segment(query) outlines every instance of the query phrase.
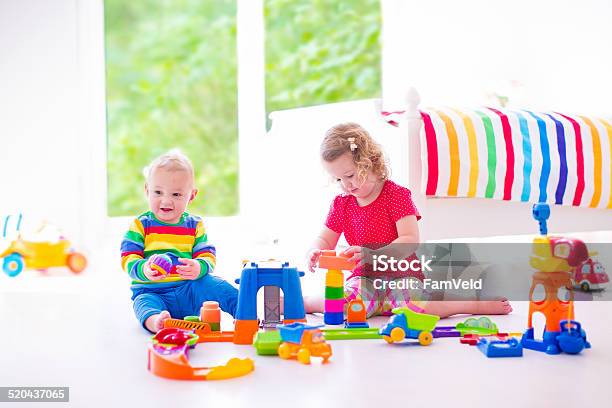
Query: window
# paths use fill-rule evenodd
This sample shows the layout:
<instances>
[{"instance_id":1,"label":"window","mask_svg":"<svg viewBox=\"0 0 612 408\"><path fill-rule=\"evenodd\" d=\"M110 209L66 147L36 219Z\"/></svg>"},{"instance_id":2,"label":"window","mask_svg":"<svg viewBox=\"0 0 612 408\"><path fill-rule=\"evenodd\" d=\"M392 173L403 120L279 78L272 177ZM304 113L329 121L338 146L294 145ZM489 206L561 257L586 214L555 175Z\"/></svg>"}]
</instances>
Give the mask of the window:
<instances>
[{"instance_id":1,"label":"window","mask_svg":"<svg viewBox=\"0 0 612 408\"><path fill-rule=\"evenodd\" d=\"M218 216L232 215L238 211L238 161L236 51L236 0L218 0L212 1L190 0L163 2L152 0L123 1L119 0L106 0L105 5L105 24L107 83L108 161L108 212L110 216L134 215L147 209L143 188L142 169L155 157L174 147L178 147L193 160L196 173L196 183L200 193L190 208L194 213Z\"/></svg>"},{"instance_id":2,"label":"window","mask_svg":"<svg viewBox=\"0 0 612 408\"><path fill-rule=\"evenodd\" d=\"M380 97L381 91L381 48L380 44L381 22L381 9L379 0L265 0L266 98L266 113L277 110L344 101Z\"/></svg>"}]
</instances>

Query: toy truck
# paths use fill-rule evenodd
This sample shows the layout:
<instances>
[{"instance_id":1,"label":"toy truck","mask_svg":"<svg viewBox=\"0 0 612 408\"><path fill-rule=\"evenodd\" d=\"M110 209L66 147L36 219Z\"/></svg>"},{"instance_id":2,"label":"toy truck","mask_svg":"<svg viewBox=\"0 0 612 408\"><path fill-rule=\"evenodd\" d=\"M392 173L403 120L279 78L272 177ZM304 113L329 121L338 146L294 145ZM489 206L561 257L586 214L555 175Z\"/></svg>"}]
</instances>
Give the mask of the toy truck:
<instances>
[{"instance_id":1,"label":"toy truck","mask_svg":"<svg viewBox=\"0 0 612 408\"><path fill-rule=\"evenodd\" d=\"M399 342L405 339L417 339L421 345L426 346L432 343L433 338L432 333L439 318L438 316L421 313L416 312L406 307L396 308L392 310L394 314L384 326L380 329L379 334L389 343Z\"/></svg>"},{"instance_id":2,"label":"toy truck","mask_svg":"<svg viewBox=\"0 0 612 408\"><path fill-rule=\"evenodd\" d=\"M298 322L290 324L276 326L279 330L282 343L278 346L278 355L284 359L296 358L301 364L310 364L310 356L321 357L323 363L326 363L333 353L330 345L326 343L322 333L318 326L309 326Z\"/></svg>"}]
</instances>

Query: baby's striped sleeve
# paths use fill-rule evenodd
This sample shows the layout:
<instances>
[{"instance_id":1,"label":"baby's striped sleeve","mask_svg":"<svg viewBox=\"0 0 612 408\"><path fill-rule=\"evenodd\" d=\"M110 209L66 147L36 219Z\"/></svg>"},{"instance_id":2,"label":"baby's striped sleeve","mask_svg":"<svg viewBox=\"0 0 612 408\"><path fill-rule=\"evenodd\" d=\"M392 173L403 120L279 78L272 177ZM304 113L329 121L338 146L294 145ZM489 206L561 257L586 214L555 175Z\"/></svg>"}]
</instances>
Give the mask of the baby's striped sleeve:
<instances>
[{"instance_id":1,"label":"baby's striped sleeve","mask_svg":"<svg viewBox=\"0 0 612 408\"><path fill-rule=\"evenodd\" d=\"M121 249L122 267L132 279L140 281L148 281L143 272L143 266L145 262L144 257L144 228L140 220L138 218L133 221L121 244Z\"/></svg>"},{"instance_id":2,"label":"baby's striped sleeve","mask_svg":"<svg viewBox=\"0 0 612 408\"><path fill-rule=\"evenodd\" d=\"M208 273L212 273L216 263L216 252L215 247L208 242L207 234L202 221L199 220L196 227L194 247L192 251L192 257L200 262L201 266L201 272L198 279Z\"/></svg>"}]
</instances>

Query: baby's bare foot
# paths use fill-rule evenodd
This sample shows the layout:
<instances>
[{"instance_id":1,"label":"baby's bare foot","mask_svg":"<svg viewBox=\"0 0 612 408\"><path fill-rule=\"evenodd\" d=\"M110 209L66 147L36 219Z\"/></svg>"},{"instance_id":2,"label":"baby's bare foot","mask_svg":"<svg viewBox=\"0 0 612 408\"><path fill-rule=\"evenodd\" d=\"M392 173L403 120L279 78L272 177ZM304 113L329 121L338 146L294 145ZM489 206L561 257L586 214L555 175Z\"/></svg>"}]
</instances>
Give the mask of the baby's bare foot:
<instances>
[{"instance_id":1,"label":"baby's bare foot","mask_svg":"<svg viewBox=\"0 0 612 408\"><path fill-rule=\"evenodd\" d=\"M156 333L160 330L164 328L164 321L172 317L168 311L162 311L161 313L152 315L145 320L145 325L147 329L154 333Z\"/></svg>"},{"instance_id":2,"label":"baby's bare foot","mask_svg":"<svg viewBox=\"0 0 612 408\"><path fill-rule=\"evenodd\" d=\"M477 311L476 314L489 314L494 315L509 314L513 309L509 302L506 298L501 298L499 299L486 301L482 300L476 302L476 307Z\"/></svg>"}]
</instances>

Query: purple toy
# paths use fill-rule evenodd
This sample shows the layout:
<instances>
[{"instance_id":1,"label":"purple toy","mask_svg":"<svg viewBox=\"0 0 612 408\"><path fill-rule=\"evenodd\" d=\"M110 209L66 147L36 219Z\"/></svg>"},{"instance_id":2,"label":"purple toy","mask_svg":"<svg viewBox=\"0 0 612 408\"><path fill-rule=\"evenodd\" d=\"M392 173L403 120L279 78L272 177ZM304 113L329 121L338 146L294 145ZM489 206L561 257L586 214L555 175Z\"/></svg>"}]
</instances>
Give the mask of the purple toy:
<instances>
[{"instance_id":1,"label":"purple toy","mask_svg":"<svg viewBox=\"0 0 612 408\"><path fill-rule=\"evenodd\" d=\"M171 272L172 268L172 259L168 255L162 254L153 254L149 259L149 264L152 269L158 271L160 274L165 275Z\"/></svg>"},{"instance_id":2,"label":"purple toy","mask_svg":"<svg viewBox=\"0 0 612 408\"><path fill-rule=\"evenodd\" d=\"M432 331L432 335L434 338L449 337L461 337L460 332L456 330L455 326L438 326Z\"/></svg>"}]
</instances>

